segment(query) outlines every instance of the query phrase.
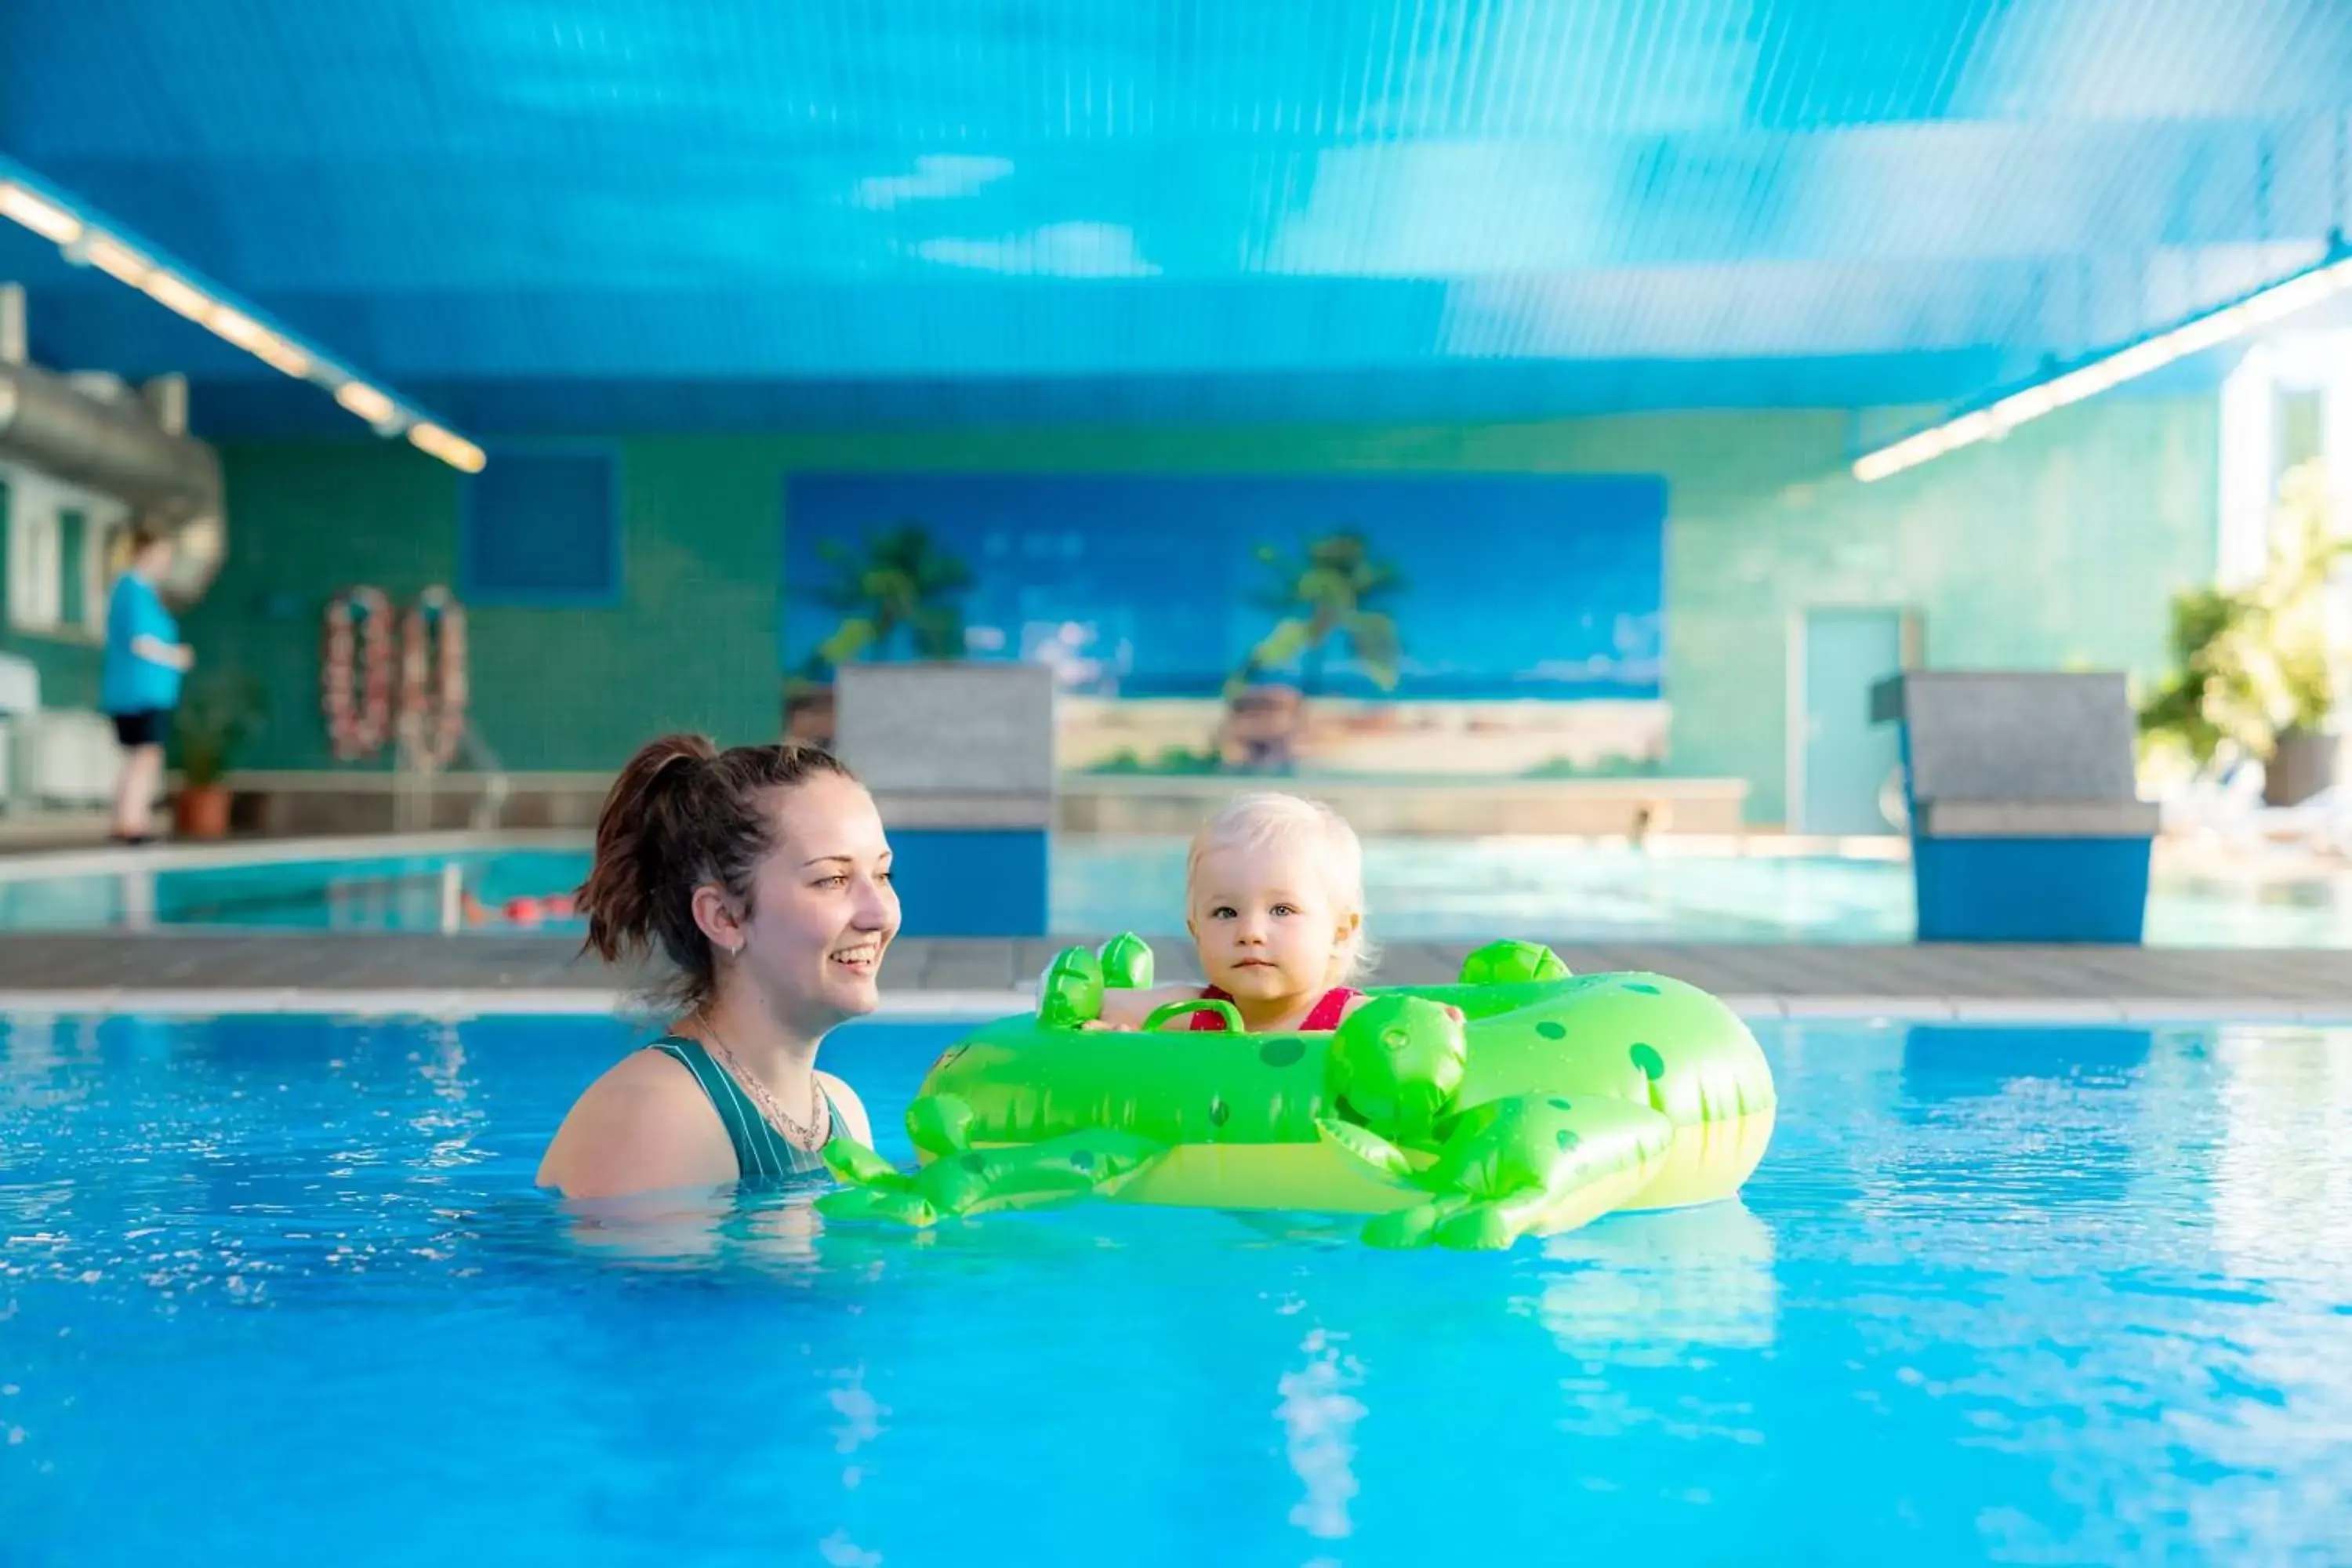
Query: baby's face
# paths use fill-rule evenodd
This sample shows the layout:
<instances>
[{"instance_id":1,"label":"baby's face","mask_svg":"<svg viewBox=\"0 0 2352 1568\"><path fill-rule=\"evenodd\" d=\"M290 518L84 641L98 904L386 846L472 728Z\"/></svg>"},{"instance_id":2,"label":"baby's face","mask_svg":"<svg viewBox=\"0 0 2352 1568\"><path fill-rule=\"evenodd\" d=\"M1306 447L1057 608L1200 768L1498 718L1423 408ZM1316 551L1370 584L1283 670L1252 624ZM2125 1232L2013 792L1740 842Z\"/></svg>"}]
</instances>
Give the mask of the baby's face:
<instances>
[{"instance_id":1,"label":"baby's face","mask_svg":"<svg viewBox=\"0 0 2352 1568\"><path fill-rule=\"evenodd\" d=\"M1320 871L1309 857L1289 849L1215 848L1202 857L1191 892L1188 922L1208 982L1238 999L1268 1000L1318 994L1328 984L1336 952L1358 918L1336 909Z\"/></svg>"}]
</instances>

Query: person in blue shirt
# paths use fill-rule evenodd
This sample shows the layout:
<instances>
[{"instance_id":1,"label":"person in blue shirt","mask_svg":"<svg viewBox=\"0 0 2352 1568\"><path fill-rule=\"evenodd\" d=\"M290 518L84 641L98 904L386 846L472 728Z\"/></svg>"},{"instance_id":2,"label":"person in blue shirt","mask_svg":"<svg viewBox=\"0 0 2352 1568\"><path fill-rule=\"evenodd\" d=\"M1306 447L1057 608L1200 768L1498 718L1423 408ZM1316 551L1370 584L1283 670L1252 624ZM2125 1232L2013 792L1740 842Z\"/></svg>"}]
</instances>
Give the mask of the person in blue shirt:
<instances>
[{"instance_id":1,"label":"person in blue shirt","mask_svg":"<svg viewBox=\"0 0 2352 1568\"><path fill-rule=\"evenodd\" d=\"M101 707L110 716L126 757L116 785L111 839L137 845L152 842L151 809L163 778L163 749L184 674L194 663L194 651L180 641L177 622L165 607L157 586L170 569L173 547L169 537L142 526L133 532L131 564L114 584L109 605L101 677Z\"/></svg>"}]
</instances>

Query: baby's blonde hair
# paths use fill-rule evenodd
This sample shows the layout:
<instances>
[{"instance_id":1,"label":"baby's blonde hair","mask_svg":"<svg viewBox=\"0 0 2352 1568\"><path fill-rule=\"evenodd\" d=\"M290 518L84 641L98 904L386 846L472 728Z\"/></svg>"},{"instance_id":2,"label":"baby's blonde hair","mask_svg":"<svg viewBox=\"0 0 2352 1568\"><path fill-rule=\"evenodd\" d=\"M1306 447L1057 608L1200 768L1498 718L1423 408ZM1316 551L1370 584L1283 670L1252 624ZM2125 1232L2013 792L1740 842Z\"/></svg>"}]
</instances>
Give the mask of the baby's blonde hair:
<instances>
[{"instance_id":1,"label":"baby's blonde hair","mask_svg":"<svg viewBox=\"0 0 2352 1568\"><path fill-rule=\"evenodd\" d=\"M1290 794L1266 791L1240 795L1201 826L1192 837L1185 868L1188 906L1197 887L1201 861L1211 850L1232 847L1258 852L1289 845L1303 847L1319 868L1337 913L1358 916L1355 930L1336 952L1329 984L1347 984L1371 970L1377 953L1367 933L1361 847L1356 833L1342 816L1324 804Z\"/></svg>"}]
</instances>

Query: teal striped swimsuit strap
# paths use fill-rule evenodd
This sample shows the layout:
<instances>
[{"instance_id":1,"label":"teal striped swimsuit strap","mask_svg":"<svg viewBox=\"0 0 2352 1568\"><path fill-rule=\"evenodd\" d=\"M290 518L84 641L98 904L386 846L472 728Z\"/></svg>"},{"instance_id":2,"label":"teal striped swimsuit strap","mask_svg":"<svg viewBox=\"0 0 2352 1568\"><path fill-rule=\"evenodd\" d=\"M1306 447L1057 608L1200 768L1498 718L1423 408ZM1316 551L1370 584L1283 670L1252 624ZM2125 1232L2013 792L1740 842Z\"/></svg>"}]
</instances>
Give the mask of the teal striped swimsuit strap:
<instances>
[{"instance_id":1,"label":"teal striped swimsuit strap","mask_svg":"<svg viewBox=\"0 0 2352 1568\"><path fill-rule=\"evenodd\" d=\"M648 1047L672 1058L691 1071L726 1129L742 1181L772 1180L811 1173L824 1167L821 1154L794 1146L766 1119L751 1098L700 1040L671 1034L652 1042ZM824 1097L829 1124L836 1130L841 1125L838 1110L828 1092Z\"/></svg>"}]
</instances>

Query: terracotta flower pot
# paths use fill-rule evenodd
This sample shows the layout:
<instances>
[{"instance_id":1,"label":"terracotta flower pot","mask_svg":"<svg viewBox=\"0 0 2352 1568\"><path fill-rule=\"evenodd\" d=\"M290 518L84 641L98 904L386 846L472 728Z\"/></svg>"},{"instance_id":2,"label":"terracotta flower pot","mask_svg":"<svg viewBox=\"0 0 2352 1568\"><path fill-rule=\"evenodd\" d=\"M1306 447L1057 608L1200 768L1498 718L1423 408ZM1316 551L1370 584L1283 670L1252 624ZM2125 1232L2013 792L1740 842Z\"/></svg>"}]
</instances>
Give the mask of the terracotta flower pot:
<instances>
[{"instance_id":1,"label":"terracotta flower pot","mask_svg":"<svg viewBox=\"0 0 2352 1568\"><path fill-rule=\"evenodd\" d=\"M2300 730L2287 730L2277 735L2275 752L2266 766L2264 804L2281 807L2299 805L2336 784L2341 739L2336 735Z\"/></svg>"},{"instance_id":2,"label":"terracotta flower pot","mask_svg":"<svg viewBox=\"0 0 2352 1568\"><path fill-rule=\"evenodd\" d=\"M219 839L226 837L229 827L232 794L226 785L216 784L184 785L174 802L174 816L178 836L192 839Z\"/></svg>"}]
</instances>

